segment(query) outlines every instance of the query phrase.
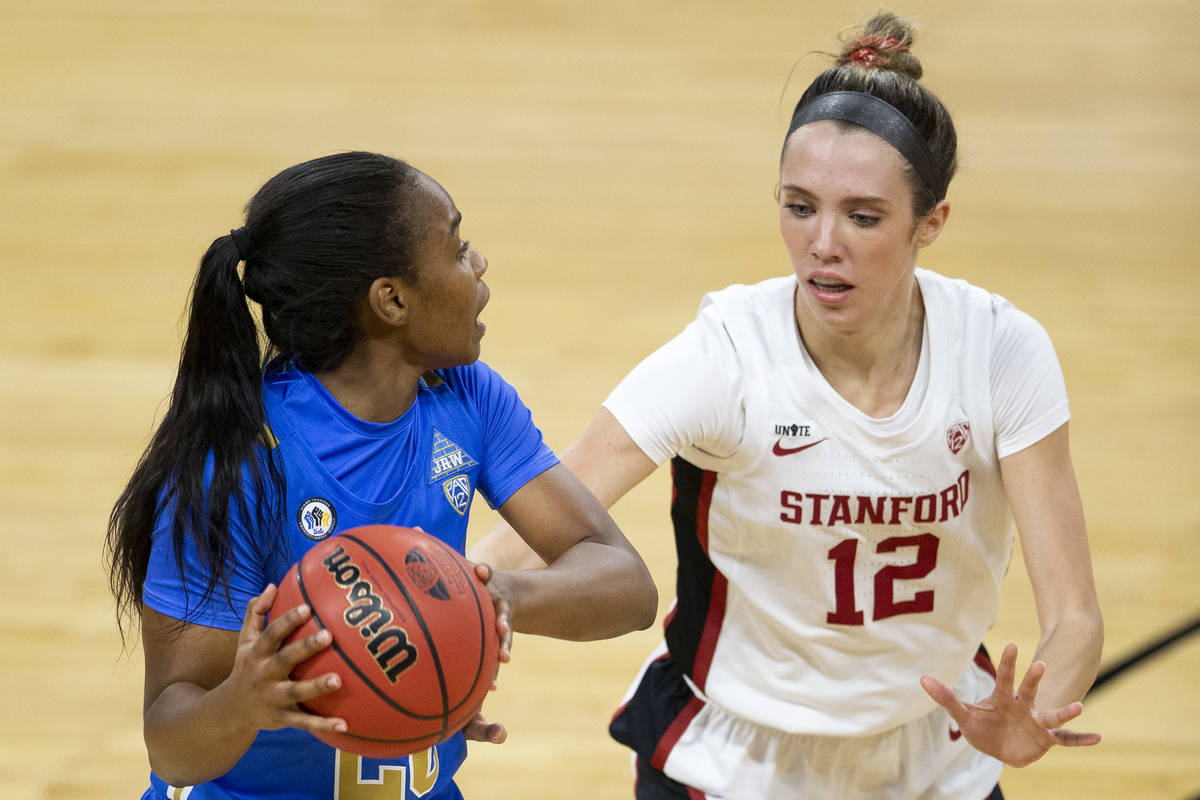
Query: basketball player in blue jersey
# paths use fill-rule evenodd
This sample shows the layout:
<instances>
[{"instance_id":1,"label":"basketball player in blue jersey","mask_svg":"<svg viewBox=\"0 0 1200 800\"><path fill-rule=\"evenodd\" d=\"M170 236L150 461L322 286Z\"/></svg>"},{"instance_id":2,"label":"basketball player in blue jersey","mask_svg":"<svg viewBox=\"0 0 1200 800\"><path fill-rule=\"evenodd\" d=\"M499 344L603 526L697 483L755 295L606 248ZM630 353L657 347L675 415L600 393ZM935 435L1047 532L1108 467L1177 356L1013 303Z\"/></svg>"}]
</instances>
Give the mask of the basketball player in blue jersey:
<instances>
[{"instance_id":1,"label":"basketball player in blue jersey","mask_svg":"<svg viewBox=\"0 0 1200 800\"><path fill-rule=\"evenodd\" d=\"M298 682L288 679L294 666L331 643L325 631L284 646L283 642L312 612L301 606L268 621L278 582L307 549L342 530L376 522L423 528L462 552L472 496L479 491L551 566L538 572L505 572L477 566L496 603L502 662L511 630L578 640L615 636L651 624L657 595L644 564L597 500L555 459L514 389L478 359L484 326L477 318L488 301L485 258L460 235L462 216L440 184L402 161L371 153L345 153L299 164L270 179L248 203L245 226L215 240L201 261L192 293L188 326L169 408L112 512L106 543L119 618L139 621L145 656L144 733L152 773L145 799L302 798L451 800L461 797L452 777L465 758L465 738L502 742L505 731L480 717L446 742L403 759L377 760L341 753L310 734L345 729L344 720L308 714L297 704L339 688L336 673ZM261 306L261 334L247 301Z\"/></svg>"},{"instance_id":2,"label":"basketball player in blue jersey","mask_svg":"<svg viewBox=\"0 0 1200 800\"><path fill-rule=\"evenodd\" d=\"M1064 730L1097 672L1103 634L1082 509L1068 446L1066 384L1049 338L1038 323L995 294L915 266L918 252L936 241L948 218L947 189L957 163L955 126L942 102L920 84L911 25L887 13L877 15L806 90L796 107L780 158L779 227L794 273L748 286L734 285L705 296L695 322L636 367L610 395L590 427L563 459L606 504L614 502L666 460L671 461L678 568L677 600L665 625L664 644L648 659L609 728L634 753L638 800L976 800L1001 798L998 779L1005 764L1024 766L1057 745L1096 745L1099 735ZM1015 519L1043 633L1031 666L1018 682L1015 646L1008 646L994 669L980 642L998 616L1001 582L1011 559ZM472 551L493 563L521 564L528 550L501 529Z\"/></svg>"}]
</instances>

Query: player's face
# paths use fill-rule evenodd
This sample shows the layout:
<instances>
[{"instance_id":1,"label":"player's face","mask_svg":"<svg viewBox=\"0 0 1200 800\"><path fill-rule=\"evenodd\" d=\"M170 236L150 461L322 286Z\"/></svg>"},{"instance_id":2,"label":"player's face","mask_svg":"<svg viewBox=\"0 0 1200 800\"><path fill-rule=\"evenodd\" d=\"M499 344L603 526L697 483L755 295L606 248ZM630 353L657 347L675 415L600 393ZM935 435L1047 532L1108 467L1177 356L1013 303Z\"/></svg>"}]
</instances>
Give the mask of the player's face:
<instances>
[{"instance_id":1,"label":"player's face","mask_svg":"<svg viewBox=\"0 0 1200 800\"><path fill-rule=\"evenodd\" d=\"M445 190L434 179L421 175L420 182L427 204L423 228L424 238L417 248L417 280L411 291L409 335L408 344L418 362L430 369L446 368L474 362L479 356L481 340L486 327L478 318L491 294L482 277L488 266L486 258L462 237L461 226L462 216Z\"/></svg>"},{"instance_id":2,"label":"player's face","mask_svg":"<svg viewBox=\"0 0 1200 800\"><path fill-rule=\"evenodd\" d=\"M813 323L838 334L868 331L883 320L907 312L913 297L914 273L917 251L934 240L947 213L943 203L927 218L915 220L904 158L879 136L860 128L843 129L828 120L802 126L788 139L781 166L780 199L780 227L799 285L795 310L802 328Z\"/></svg>"}]
</instances>

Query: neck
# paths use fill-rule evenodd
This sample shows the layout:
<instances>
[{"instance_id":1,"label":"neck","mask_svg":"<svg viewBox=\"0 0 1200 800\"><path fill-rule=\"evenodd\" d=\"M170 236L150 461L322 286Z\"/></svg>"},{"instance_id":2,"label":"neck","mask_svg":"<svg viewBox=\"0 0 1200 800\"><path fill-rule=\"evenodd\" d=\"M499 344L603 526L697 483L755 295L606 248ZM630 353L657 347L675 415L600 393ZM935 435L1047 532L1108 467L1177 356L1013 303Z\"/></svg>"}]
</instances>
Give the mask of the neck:
<instances>
[{"instance_id":1,"label":"neck","mask_svg":"<svg viewBox=\"0 0 1200 800\"><path fill-rule=\"evenodd\" d=\"M372 422L387 422L397 419L412 405L416 395L419 379L425 370L421 367L406 363L377 342L367 340L360 343L338 367L314 375L342 407L360 419Z\"/></svg>"},{"instance_id":2,"label":"neck","mask_svg":"<svg viewBox=\"0 0 1200 800\"><path fill-rule=\"evenodd\" d=\"M803 319L797 304L798 333L815 364L827 381L841 396L868 416L886 417L898 410L907 396L918 366L924 325L924 306L917 281L913 279L909 290L885 312L878 315L861 328L847 331L832 329Z\"/></svg>"}]
</instances>

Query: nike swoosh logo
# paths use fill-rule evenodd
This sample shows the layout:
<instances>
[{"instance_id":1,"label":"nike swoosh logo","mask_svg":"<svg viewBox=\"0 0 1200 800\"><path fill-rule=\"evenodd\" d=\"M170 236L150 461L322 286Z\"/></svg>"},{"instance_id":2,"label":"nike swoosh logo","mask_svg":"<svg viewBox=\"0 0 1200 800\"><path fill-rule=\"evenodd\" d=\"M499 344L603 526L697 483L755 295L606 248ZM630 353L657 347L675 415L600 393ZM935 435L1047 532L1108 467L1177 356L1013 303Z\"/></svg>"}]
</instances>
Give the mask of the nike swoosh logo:
<instances>
[{"instance_id":1,"label":"nike swoosh logo","mask_svg":"<svg viewBox=\"0 0 1200 800\"><path fill-rule=\"evenodd\" d=\"M963 736L961 730L956 729L952 727L949 730L949 737L951 741L956 741Z\"/></svg>"},{"instance_id":2,"label":"nike swoosh logo","mask_svg":"<svg viewBox=\"0 0 1200 800\"><path fill-rule=\"evenodd\" d=\"M818 441L792 448L786 448L782 446L781 440L777 440L772 451L777 456L784 456L794 454L815 446L826 440L827 437Z\"/></svg>"}]
</instances>

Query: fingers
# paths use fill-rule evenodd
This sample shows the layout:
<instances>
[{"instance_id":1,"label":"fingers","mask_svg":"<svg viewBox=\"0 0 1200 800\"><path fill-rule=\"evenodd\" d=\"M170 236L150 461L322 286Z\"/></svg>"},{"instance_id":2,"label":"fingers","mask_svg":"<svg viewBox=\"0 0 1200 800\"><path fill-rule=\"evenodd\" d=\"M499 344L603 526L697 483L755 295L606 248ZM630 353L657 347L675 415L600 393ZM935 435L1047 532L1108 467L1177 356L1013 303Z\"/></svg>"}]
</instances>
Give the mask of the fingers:
<instances>
[{"instance_id":1,"label":"fingers","mask_svg":"<svg viewBox=\"0 0 1200 800\"><path fill-rule=\"evenodd\" d=\"M513 632L510 619L510 607L508 601L504 599L500 599L495 602L496 612L496 628L500 641L498 660L502 663L508 663L511 659L511 648L513 637Z\"/></svg>"},{"instance_id":2,"label":"fingers","mask_svg":"<svg viewBox=\"0 0 1200 800\"><path fill-rule=\"evenodd\" d=\"M280 699L288 705L300 704L340 689L342 684L340 676L335 673L329 673L315 678L299 681L285 681L278 684L284 696Z\"/></svg>"},{"instance_id":3,"label":"fingers","mask_svg":"<svg viewBox=\"0 0 1200 800\"><path fill-rule=\"evenodd\" d=\"M318 652L332 645L332 634L326 629L321 629L312 634L286 643L278 651L278 660L285 665L289 674L294 667L300 664Z\"/></svg>"},{"instance_id":4,"label":"fingers","mask_svg":"<svg viewBox=\"0 0 1200 800\"><path fill-rule=\"evenodd\" d=\"M248 602L244 616L241 634L239 638L243 641L247 641L263 631L266 626L266 622L277 593L277 588L274 583L269 583L262 592Z\"/></svg>"},{"instance_id":5,"label":"fingers","mask_svg":"<svg viewBox=\"0 0 1200 800\"><path fill-rule=\"evenodd\" d=\"M1045 671L1045 663L1040 661L1035 661L1026 672L1016 696L1023 703L1032 706L1036 698L1039 685Z\"/></svg>"},{"instance_id":6,"label":"fingers","mask_svg":"<svg viewBox=\"0 0 1200 800\"><path fill-rule=\"evenodd\" d=\"M299 710L289 710L280 714L279 721L281 726L292 727L315 733L344 733L349 729L344 719L332 717L324 717Z\"/></svg>"},{"instance_id":7,"label":"fingers","mask_svg":"<svg viewBox=\"0 0 1200 800\"><path fill-rule=\"evenodd\" d=\"M996 669L996 692L1003 692L1004 696L1012 696L1014 689L1017 655L1018 648L1014 643L1010 643L1005 646Z\"/></svg>"},{"instance_id":8,"label":"fingers","mask_svg":"<svg viewBox=\"0 0 1200 800\"><path fill-rule=\"evenodd\" d=\"M493 723L488 726L485 741L495 744L501 744L505 742L507 738L507 732L503 724L499 723Z\"/></svg>"},{"instance_id":9,"label":"fingers","mask_svg":"<svg viewBox=\"0 0 1200 800\"><path fill-rule=\"evenodd\" d=\"M501 639L498 654L498 660L503 663L508 663L511 659L511 648L513 633L511 622L511 606L500 587L501 581L494 581L496 574L489 564L480 562L474 565L475 574L488 588L493 600L495 611L497 636Z\"/></svg>"},{"instance_id":10,"label":"fingers","mask_svg":"<svg viewBox=\"0 0 1200 800\"><path fill-rule=\"evenodd\" d=\"M1048 732L1054 737L1056 744L1069 747L1092 746L1100 743L1102 736L1097 733L1085 733L1072 731L1064 729L1055 729Z\"/></svg>"},{"instance_id":11,"label":"fingers","mask_svg":"<svg viewBox=\"0 0 1200 800\"><path fill-rule=\"evenodd\" d=\"M271 620L270 624L260 631L260 635L254 645L256 650L263 654L278 651L286 638L310 619L312 610L305 604L291 609Z\"/></svg>"},{"instance_id":12,"label":"fingers","mask_svg":"<svg viewBox=\"0 0 1200 800\"><path fill-rule=\"evenodd\" d=\"M1082 713L1082 703L1075 702L1058 709L1046 711L1035 711L1035 715L1039 723L1047 730L1061 728L1064 724L1077 717Z\"/></svg>"},{"instance_id":13,"label":"fingers","mask_svg":"<svg viewBox=\"0 0 1200 800\"><path fill-rule=\"evenodd\" d=\"M332 635L328 630L318 629L289 641L293 634L312 619L311 609L305 605L297 606L277 616L262 630L257 610L252 608L265 593L250 603L242 633L243 646L248 648L245 656L247 665L255 663L260 665L256 669L263 678L269 680L286 680L298 665L332 644Z\"/></svg>"},{"instance_id":14,"label":"fingers","mask_svg":"<svg viewBox=\"0 0 1200 800\"><path fill-rule=\"evenodd\" d=\"M478 712L473 719L463 728L464 737L469 740L500 744L507 740L507 732L502 723L490 723Z\"/></svg>"},{"instance_id":15,"label":"fingers","mask_svg":"<svg viewBox=\"0 0 1200 800\"><path fill-rule=\"evenodd\" d=\"M967 715L967 710L954 694L952 690L942 682L930 675L924 675L920 681L923 688L931 698L946 710L960 727Z\"/></svg>"}]
</instances>

